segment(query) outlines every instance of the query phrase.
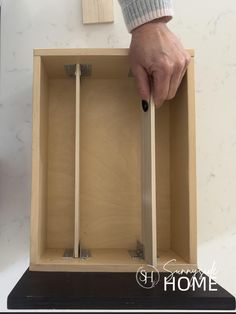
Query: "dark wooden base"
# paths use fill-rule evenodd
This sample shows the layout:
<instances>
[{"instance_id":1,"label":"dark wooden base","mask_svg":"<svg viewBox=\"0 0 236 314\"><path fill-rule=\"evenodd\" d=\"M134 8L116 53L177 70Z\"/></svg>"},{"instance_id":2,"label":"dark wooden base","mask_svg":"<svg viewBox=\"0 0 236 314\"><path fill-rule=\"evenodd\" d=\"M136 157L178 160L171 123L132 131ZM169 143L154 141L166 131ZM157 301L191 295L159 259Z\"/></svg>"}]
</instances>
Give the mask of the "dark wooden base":
<instances>
[{"instance_id":1,"label":"dark wooden base","mask_svg":"<svg viewBox=\"0 0 236 314\"><path fill-rule=\"evenodd\" d=\"M163 284L164 276L170 275L166 273L162 273L158 284L153 289L145 289L139 286L136 281L135 273L83 273L61 272L32 272L27 270L8 296L8 309L184 309L189 310L193 309L202 310L235 310L235 298L218 284L217 291L205 291L201 288L196 289L196 291L163 291ZM204 274L207 280L209 278Z\"/></svg>"}]
</instances>

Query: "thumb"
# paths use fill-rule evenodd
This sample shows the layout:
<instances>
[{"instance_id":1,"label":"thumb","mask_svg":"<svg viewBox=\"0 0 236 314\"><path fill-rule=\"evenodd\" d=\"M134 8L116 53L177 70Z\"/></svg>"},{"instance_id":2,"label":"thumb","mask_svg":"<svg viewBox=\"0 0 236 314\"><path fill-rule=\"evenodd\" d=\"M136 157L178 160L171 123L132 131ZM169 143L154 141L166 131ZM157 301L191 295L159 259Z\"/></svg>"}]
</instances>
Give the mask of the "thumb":
<instances>
[{"instance_id":1,"label":"thumb","mask_svg":"<svg viewBox=\"0 0 236 314\"><path fill-rule=\"evenodd\" d=\"M132 69L133 76L134 75L138 91L139 94L142 100L146 100L149 101L150 95L150 87L149 78L147 73L143 67L139 66Z\"/></svg>"}]
</instances>

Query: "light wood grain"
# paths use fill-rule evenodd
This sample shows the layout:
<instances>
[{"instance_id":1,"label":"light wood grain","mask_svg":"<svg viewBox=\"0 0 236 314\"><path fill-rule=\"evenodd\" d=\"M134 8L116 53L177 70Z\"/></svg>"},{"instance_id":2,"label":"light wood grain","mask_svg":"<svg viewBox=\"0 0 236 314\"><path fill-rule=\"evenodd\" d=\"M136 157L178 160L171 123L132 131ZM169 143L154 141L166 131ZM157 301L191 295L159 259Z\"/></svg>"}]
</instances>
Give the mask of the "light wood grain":
<instances>
[{"instance_id":1,"label":"light wood grain","mask_svg":"<svg viewBox=\"0 0 236 314\"><path fill-rule=\"evenodd\" d=\"M158 110L156 110L156 145L158 148L156 156L156 181L158 186L157 193L157 251L173 248L172 249L185 259L186 262L196 264L197 260L197 241L196 218L196 170L195 127L194 88L194 59L192 59L188 68L187 74L182 82L176 97L172 100L166 103Z\"/></svg>"},{"instance_id":2,"label":"light wood grain","mask_svg":"<svg viewBox=\"0 0 236 314\"><path fill-rule=\"evenodd\" d=\"M142 243L144 247L144 255L145 259L148 264L155 265L156 261L157 254L156 233L156 185L155 150L155 105L153 99L151 98L149 105L148 111L144 112L143 109L141 114L142 118L141 122L142 124L142 144L141 148L142 156L141 166L142 180L142 224ZM158 146L157 148L157 154L158 152Z\"/></svg>"},{"instance_id":3,"label":"light wood grain","mask_svg":"<svg viewBox=\"0 0 236 314\"><path fill-rule=\"evenodd\" d=\"M198 267L195 261L195 263L189 263L174 251L171 249L167 250L159 250L158 253L157 266L159 271L162 272L174 272L189 271L196 270L199 268Z\"/></svg>"},{"instance_id":4,"label":"light wood grain","mask_svg":"<svg viewBox=\"0 0 236 314\"><path fill-rule=\"evenodd\" d=\"M41 56L44 62L47 69L48 76L52 78L66 78L67 76L64 67L65 64L92 64L92 77L97 78L119 78L126 77L130 70L128 57L129 49L123 48L75 48L53 49L49 49L34 49L34 55ZM194 50L187 50L193 58L194 55Z\"/></svg>"},{"instance_id":5,"label":"light wood grain","mask_svg":"<svg viewBox=\"0 0 236 314\"><path fill-rule=\"evenodd\" d=\"M95 56L79 55L80 56L70 57L72 58L56 56L52 58L46 56L44 61L47 68L47 73L50 78L67 78L68 76L63 65L68 64L86 64L90 65L92 69L91 74L91 78L121 78L128 77L129 71L129 65L128 58L121 56L109 56L103 55L99 56Z\"/></svg>"},{"instance_id":6,"label":"light wood grain","mask_svg":"<svg viewBox=\"0 0 236 314\"><path fill-rule=\"evenodd\" d=\"M37 262L44 252L46 240L46 225L47 203L47 130L48 130L47 126L48 120L47 121L48 111L48 80L44 65L41 61L41 57L37 56L34 59L33 95L33 122L32 145L32 183L31 206L32 209L31 214L31 239L30 254L31 262Z\"/></svg>"},{"instance_id":7,"label":"light wood grain","mask_svg":"<svg viewBox=\"0 0 236 314\"><path fill-rule=\"evenodd\" d=\"M136 242L141 236L141 207L140 164L140 104L135 87L133 78L113 79L96 79L81 77L81 110L80 173L81 177L80 188L80 212L81 240L85 248L121 248L132 249L136 248Z\"/></svg>"},{"instance_id":8,"label":"light wood grain","mask_svg":"<svg viewBox=\"0 0 236 314\"><path fill-rule=\"evenodd\" d=\"M75 218L74 229L74 257L77 258L79 257L79 253L80 231L80 178L80 78L81 74L80 70L80 66L78 63L76 66L76 93L75 126L75 215L74 220Z\"/></svg>"},{"instance_id":9,"label":"light wood grain","mask_svg":"<svg viewBox=\"0 0 236 314\"><path fill-rule=\"evenodd\" d=\"M129 77L128 49L62 49L42 50L35 50L34 63L33 145L32 156L31 253L31 270L90 271L136 271L140 263L132 260L128 253L128 249L135 249L137 240L143 241L146 252L146 262L162 267L167 258L178 256L177 268L196 265L197 256L196 239L196 189L194 83L193 58L189 66L188 71L175 98L167 103L163 107L147 117L145 134L147 138L142 149L147 162L145 167L141 167L141 118L143 114L133 79ZM69 79L64 70L64 64L80 63L92 65L92 76L82 78L80 88L74 77ZM81 237L83 246L93 251L94 258L82 262L78 259L64 259L63 255L65 248L73 248ZM145 200L148 210L141 211L141 192L146 190ZM141 168L148 182L145 188L141 188ZM80 115L76 111L80 94ZM156 213L152 205L156 196ZM150 171L156 162L156 170ZM156 156L152 147L156 146Z\"/></svg>"},{"instance_id":10,"label":"light wood grain","mask_svg":"<svg viewBox=\"0 0 236 314\"><path fill-rule=\"evenodd\" d=\"M87 259L63 258L63 250L57 249L51 249L46 251L43 257L38 265L31 265L31 270L40 271L40 270L49 271L83 271L88 272L92 271L105 272L136 272L141 265L146 264L144 260L136 258L132 258L129 254L127 250L123 249L93 249L93 247L90 251L91 253L91 257Z\"/></svg>"},{"instance_id":11,"label":"light wood grain","mask_svg":"<svg viewBox=\"0 0 236 314\"><path fill-rule=\"evenodd\" d=\"M82 56L92 57L105 56L109 57L110 56L122 56L127 57L129 53L129 49L127 48L38 48L34 49L34 56L40 56L44 57L46 56L51 57L49 56L54 57L60 56L66 58L63 60L71 60L75 57ZM193 56L194 58L194 50L192 49L186 49L192 58ZM51 59L52 63L53 62L52 58Z\"/></svg>"},{"instance_id":12,"label":"light wood grain","mask_svg":"<svg viewBox=\"0 0 236 314\"><path fill-rule=\"evenodd\" d=\"M63 80L49 80L49 96L48 131L48 189L47 222L47 248L74 248L74 223L75 201L75 96L76 92L75 85L75 79L68 78Z\"/></svg>"},{"instance_id":13,"label":"light wood grain","mask_svg":"<svg viewBox=\"0 0 236 314\"><path fill-rule=\"evenodd\" d=\"M195 114L195 86L194 81L195 83L194 72L194 59L192 59L188 67L187 76L187 87L188 109L188 141L189 145L188 156L189 164L188 162L189 180L189 224L190 232L189 247L190 245L189 254L189 263L197 263L197 195L196 172L196 137Z\"/></svg>"},{"instance_id":14,"label":"light wood grain","mask_svg":"<svg viewBox=\"0 0 236 314\"><path fill-rule=\"evenodd\" d=\"M188 262L195 263L196 259L196 190L195 155L195 117L194 112L193 67L191 63L174 100L171 101L170 114L170 173L171 195L171 245L172 249Z\"/></svg>"},{"instance_id":15,"label":"light wood grain","mask_svg":"<svg viewBox=\"0 0 236 314\"><path fill-rule=\"evenodd\" d=\"M170 175L171 197L171 246L176 253L189 262L189 204L188 200L189 194L188 167L188 119L187 86L186 76L185 76L175 98L170 105Z\"/></svg>"},{"instance_id":16,"label":"light wood grain","mask_svg":"<svg viewBox=\"0 0 236 314\"><path fill-rule=\"evenodd\" d=\"M170 216L171 218L170 201L170 117L169 112L170 106L169 102L165 102L162 107L156 110L155 132L156 154L156 187L157 185L156 194L156 207L157 241L157 251L170 249L170 245L171 231L170 232L171 225Z\"/></svg>"},{"instance_id":17,"label":"light wood grain","mask_svg":"<svg viewBox=\"0 0 236 314\"><path fill-rule=\"evenodd\" d=\"M82 6L83 24L91 24L106 23L110 23L114 21L113 14L113 0L82 0Z\"/></svg>"},{"instance_id":18,"label":"light wood grain","mask_svg":"<svg viewBox=\"0 0 236 314\"><path fill-rule=\"evenodd\" d=\"M61 271L84 272L136 272L140 266L145 267L146 263L144 260L130 257L128 251L123 249L91 249L91 257L87 260L71 258L63 258L63 250L59 249L48 249L38 264L33 264L30 266L30 270L37 271ZM159 272L169 271L196 270L198 265L194 264L188 264L177 254L171 250L160 251L160 257L155 264Z\"/></svg>"}]
</instances>

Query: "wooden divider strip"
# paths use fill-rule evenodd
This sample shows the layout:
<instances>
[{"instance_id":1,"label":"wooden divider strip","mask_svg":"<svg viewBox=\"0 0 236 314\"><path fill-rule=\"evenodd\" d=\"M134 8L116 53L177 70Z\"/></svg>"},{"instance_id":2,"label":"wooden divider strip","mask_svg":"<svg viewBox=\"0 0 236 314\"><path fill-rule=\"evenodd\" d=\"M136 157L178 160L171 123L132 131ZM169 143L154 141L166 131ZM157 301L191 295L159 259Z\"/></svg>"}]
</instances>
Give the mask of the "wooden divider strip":
<instances>
[{"instance_id":1,"label":"wooden divider strip","mask_svg":"<svg viewBox=\"0 0 236 314\"><path fill-rule=\"evenodd\" d=\"M155 266L157 261L156 236L156 185L155 154L155 105L153 99L151 98L148 109L145 113L144 109L142 112L142 161L141 165L142 183L142 239L144 251L144 257L147 263Z\"/></svg>"},{"instance_id":2,"label":"wooden divider strip","mask_svg":"<svg viewBox=\"0 0 236 314\"><path fill-rule=\"evenodd\" d=\"M77 258L79 257L79 247L80 237L79 218L79 214L80 192L80 78L81 74L80 69L80 64L77 64L76 67L76 74L75 72L76 78L76 105L75 126L75 214L74 235L74 257Z\"/></svg>"}]
</instances>

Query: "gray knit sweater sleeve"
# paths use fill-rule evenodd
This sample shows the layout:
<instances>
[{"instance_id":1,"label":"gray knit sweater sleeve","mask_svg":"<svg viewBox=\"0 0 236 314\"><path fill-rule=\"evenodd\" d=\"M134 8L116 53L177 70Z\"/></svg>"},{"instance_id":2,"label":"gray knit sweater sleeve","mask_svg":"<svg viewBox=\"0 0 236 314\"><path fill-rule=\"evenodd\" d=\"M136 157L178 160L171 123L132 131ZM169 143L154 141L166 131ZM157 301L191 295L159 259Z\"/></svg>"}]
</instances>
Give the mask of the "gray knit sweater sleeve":
<instances>
[{"instance_id":1,"label":"gray knit sweater sleeve","mask_svg":"<svg viewBox=\"0 0 236 314\"><path fill-rule=\"evenodd\" d=\"M158 18L163 17L168 17L168 19L171 19L173 15L173 9L172 0L119 0L120 5L123 13L124 18L128 31L131 32L135 28L143 24Z\"/></svg>"}]
</instances>

